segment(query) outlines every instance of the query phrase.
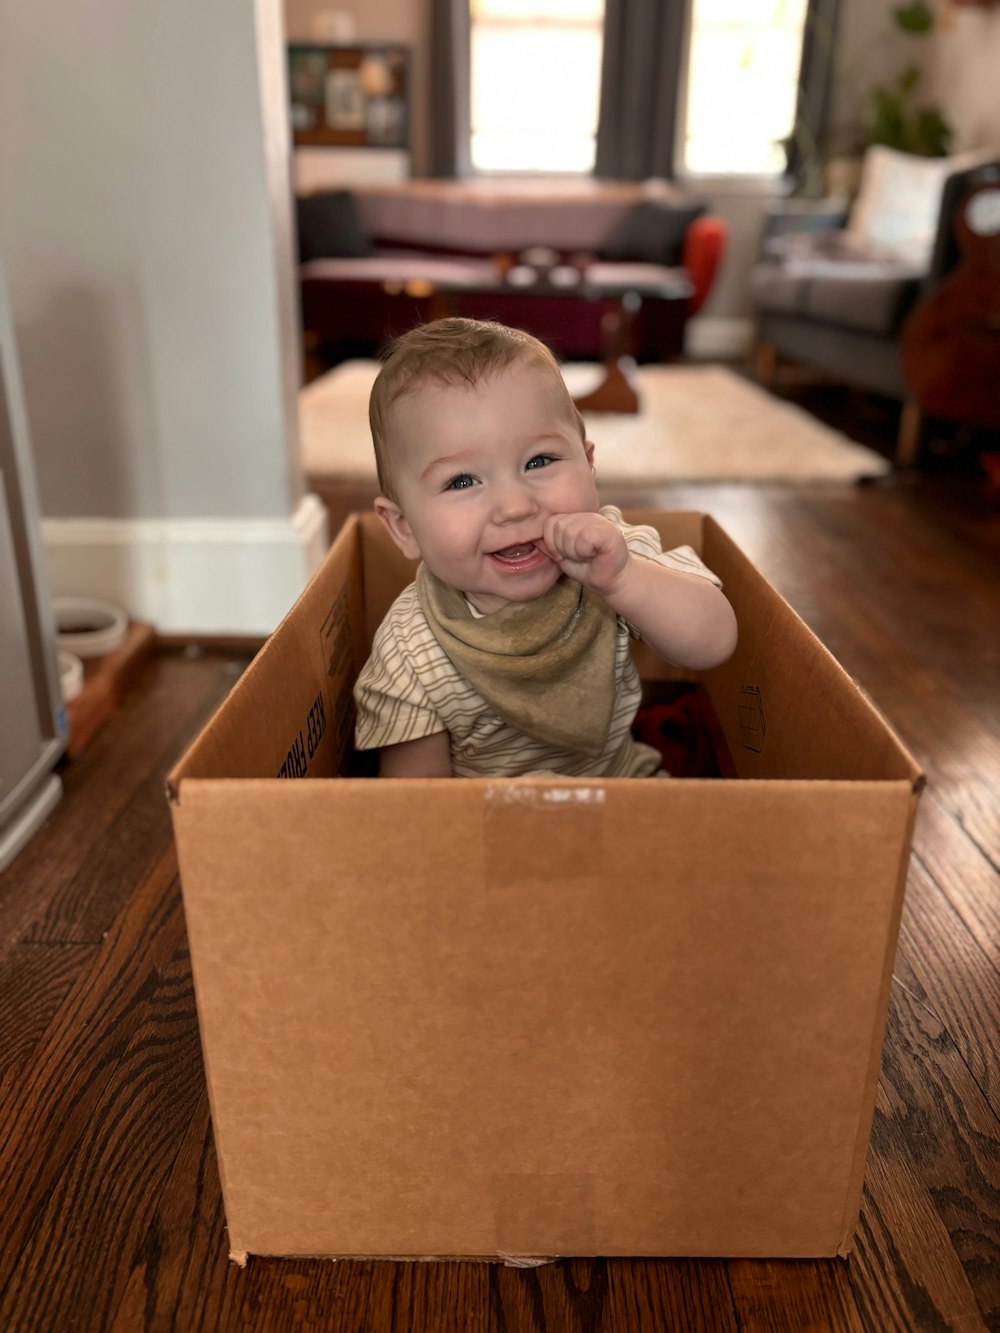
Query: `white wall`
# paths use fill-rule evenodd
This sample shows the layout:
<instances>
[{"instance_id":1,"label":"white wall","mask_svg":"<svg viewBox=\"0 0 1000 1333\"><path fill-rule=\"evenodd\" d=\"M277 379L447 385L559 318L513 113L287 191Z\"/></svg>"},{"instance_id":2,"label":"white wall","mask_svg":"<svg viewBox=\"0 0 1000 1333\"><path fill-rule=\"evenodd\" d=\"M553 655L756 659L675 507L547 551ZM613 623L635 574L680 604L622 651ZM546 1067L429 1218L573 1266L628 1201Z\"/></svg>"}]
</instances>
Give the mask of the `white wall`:
<instances>
[{"instance_id":1,"label":"white wall","mask_svg":"<svg viewBox=\"0 0 1000 1333\"><path fill-rule=\"evenodd\" d=\"M240 0L205 5L193 0L51 0L43 6L7 5L0 83L0 243L8 271L36 453L43 510L48 515L278 514L287 512L302 483L290 461L289 402L282 376L283 336L278 286L288 275L274 264L274 226L265 162L254 11Z\"/></svg>"},{"instance_id":2,"label":"white wall","mask_svg":"<svg viewBox=\"0 0 1000 1333\"><path fill-rule=\"evenodd\" d=\"M927 36L915 37L899 32L890 15L897 1L842 0L839 25L832 123L835 135L849 142L860 106L873 86L890 81L910 63L916 64L923 70L915 101L941 107L954 131L953 152L1000 145L1000 96L997 89L1000 66L1000 8L973 8L944 4L936 6L937 25Z\"/></svg>"},{"instance_id":3,"label":"white wall","mask_svg":"<svg viewBox=\"0 0 1000 1333\"><path fill-rule=\"evenodd\" d=\"M281 0L168 0L51 0L33 6L12 2L3 6L3 40L0 44L0 251L8 276L46 529L56 546L55 591L121 592L134 615L170 614L167 628L240 629L238 624L186 624L183 593L146 585L170 579L171 521L211 518L216 545L228 540L226 522L273 520L276 542L285 524L290 551L300 543L290 524L303 493L295 417L297 365ZM51 520L89 520L73 541L61 546ZM59 588L76 577L116 586ZM115 578L97 550L114 547ZM298 587L277 590L277 603L286 605ZM205 580L211 579L211 542L205 548Z\"/></svg>"},{"instance_id":4,"label":"white wall","mask_svg":"<svg viewBox=\"0 0 1000 1333\"><path fill-rule=\"evenodd\" d=\"M927 62L927 92L944 106L955 131L956 150L992 146L1000 155L1000 7L989 8L956 8L948 11L948 22L934 43Z\"/></svg>"}]
</instances>

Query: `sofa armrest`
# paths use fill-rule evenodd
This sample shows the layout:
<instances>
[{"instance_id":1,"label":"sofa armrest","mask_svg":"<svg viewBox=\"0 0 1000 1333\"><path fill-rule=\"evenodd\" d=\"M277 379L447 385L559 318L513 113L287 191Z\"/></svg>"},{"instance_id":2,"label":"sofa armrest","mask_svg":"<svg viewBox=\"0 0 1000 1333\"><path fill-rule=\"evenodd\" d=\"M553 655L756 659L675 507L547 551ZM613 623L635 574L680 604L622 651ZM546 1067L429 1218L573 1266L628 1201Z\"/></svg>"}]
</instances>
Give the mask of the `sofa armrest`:
<instances>
[{"instance_id":1,"label":"sofa armrest","mask_svg":"<svg viewBox=\"0 0 1000 1333\"><path fill-rule=\"evenodd\" d=\"M685 232L682 256L682 263L692 282L694 289L688 308L690 314L694 314L704 303L710 292L728 240L728 227L722 219L716 216L704 214L692 221Z\"/></svg>"},{"instance_id":2,"label":"sofa armrest","mask_svg":"<svg viewBox=\"0 0 1000 1333\"><path fill-rule=\"evenodd\" d=\"M844 230L849 214L849 202L842 197L816 200L789 200L772 206L766 213L761 244L761 257L768 258L780 252L784 238L792 236L816 236Z\"/></svg>"}]
</instances>

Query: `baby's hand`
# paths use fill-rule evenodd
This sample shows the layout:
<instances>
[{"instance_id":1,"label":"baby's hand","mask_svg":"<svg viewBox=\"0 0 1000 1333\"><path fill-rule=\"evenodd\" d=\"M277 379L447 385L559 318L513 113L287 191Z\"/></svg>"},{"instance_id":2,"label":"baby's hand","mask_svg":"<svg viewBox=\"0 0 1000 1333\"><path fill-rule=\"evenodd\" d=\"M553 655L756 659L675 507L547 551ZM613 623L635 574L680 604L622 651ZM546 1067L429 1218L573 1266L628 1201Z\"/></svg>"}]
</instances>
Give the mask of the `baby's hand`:
<instances>
[{"instance_id":1,"label":"baby's hand","mask_svg":"<svg viewBox=\"0 0 1000 1333\"><path fill-rule=\"evenodd\" d=\"M546 553L559 567L563 573L597 593L607 596L615 591L629 565L631 557L620 529L609 520L596 512L551 515L545 522L542 537Z\"/></svg>"}]
</instances>

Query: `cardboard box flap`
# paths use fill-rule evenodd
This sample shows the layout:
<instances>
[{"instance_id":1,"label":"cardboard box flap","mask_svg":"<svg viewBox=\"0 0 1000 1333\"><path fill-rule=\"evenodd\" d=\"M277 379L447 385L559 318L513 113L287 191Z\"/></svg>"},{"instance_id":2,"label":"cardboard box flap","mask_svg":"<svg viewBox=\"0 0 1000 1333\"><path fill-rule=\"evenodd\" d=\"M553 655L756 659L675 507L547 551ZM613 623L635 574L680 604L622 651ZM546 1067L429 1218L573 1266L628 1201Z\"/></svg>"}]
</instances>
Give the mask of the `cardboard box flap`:
<instances>
[{"instance_id":1,"label":"cardboard box flap","mask_svg":"<svg viewBox=\"0 0 1000 1333\"><path fill-rule=\"evenodd\" d=\"M193 778L225 777L230 778L331 776L343 770L353 743L354 715L351 688L365 657L361 543L357 520L353 517L343 528L319 571L239 680L214 718L209 722L168 775L168 796L177 801L183 780Z\"/></svg>"},{"instance_id":2,"label":"cardboard box flap","mask_svg":"<svg viewBox=\"0 0 1000 1333\"><path fill-rule=\"evenodd\" d=\"M869 698L798 615L710 517L705 520L704 560L723 578L724 590L738 612L739 644L730 661L703 676L741 778L840 779L905 779L918 791L925 781L922 769Z\"/></svg>"}]
</instances>

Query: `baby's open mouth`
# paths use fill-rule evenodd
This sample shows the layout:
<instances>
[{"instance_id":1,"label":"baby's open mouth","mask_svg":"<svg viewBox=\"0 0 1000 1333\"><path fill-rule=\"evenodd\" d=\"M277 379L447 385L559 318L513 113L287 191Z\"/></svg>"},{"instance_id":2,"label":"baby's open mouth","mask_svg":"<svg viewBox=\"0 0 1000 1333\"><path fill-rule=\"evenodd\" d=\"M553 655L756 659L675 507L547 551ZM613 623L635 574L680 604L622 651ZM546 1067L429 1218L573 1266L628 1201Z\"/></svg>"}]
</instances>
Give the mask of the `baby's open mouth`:
<instances>
[{"instance_id":1,"label":"baby's open mouth","mask_svg":"<svg viewBox=\"0 0 1000 1333\"><path fill-rule=\"evenodd\" d=\"M536 544L532 542L508 547L493 552L494 557L503 560L517 561L522 560L530 556L536 549Z\"/></svg>"}]
</instances>

